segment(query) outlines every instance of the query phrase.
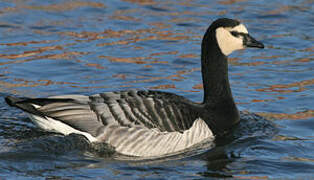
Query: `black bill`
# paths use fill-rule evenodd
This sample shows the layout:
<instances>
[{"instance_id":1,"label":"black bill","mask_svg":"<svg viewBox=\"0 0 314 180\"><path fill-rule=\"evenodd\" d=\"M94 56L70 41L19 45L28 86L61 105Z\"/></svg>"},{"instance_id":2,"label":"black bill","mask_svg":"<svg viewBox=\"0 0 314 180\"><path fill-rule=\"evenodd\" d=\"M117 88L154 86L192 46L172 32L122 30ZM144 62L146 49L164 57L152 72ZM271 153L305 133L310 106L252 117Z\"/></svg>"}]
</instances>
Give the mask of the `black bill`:
<instances>
[{"instance_id":1,"label":"black bill","mask_svg":"<svg viewBox=\"0 0 314 180\"><path fill-rule=\"evenodd\" d=\"M264 47L263 43L260 42L256 40L248 34L247 33L244 37L243 42L246 47L259 48L264 48Z\"/></svg>"}]
</instances>

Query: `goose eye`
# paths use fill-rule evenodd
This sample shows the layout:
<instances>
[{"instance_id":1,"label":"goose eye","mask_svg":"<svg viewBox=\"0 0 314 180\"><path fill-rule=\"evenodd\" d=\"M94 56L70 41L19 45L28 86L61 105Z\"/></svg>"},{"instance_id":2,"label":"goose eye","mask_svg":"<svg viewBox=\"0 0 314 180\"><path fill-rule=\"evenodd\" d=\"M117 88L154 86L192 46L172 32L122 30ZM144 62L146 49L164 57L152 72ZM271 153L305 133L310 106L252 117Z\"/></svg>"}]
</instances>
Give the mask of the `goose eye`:
<instances>
[{"instance_id":1,"label":"goose eye","mask_svg":"<svg viewBox=\"0 0 314 180\"><path fill-rule=\"evenodd\" d=\"M231 31L231 34L236 37L239 37L240 33L235 31Z\"/></svg>"}]
</instances>

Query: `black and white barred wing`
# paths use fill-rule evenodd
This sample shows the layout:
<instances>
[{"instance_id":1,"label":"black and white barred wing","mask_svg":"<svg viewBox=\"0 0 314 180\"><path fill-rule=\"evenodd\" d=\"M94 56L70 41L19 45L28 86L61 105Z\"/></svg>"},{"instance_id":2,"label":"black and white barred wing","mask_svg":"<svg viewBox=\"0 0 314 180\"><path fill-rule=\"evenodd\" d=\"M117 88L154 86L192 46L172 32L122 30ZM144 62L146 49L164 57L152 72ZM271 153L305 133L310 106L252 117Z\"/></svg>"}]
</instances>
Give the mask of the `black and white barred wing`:
<instances>
[{"instance_id":1,"label":"black and white barred wing","mask_svg":"<svg viewBox=\"0 0 314 180\"><path fill-rule=\"evenodd\" d=\"M165 155L178 153L183 151L194 146L203 142L207 144L207 147L211 147L214 146L214 136L212 132L208 127L206 123L201 119L196 119L193 124L189 129L182 132L162 132L158 129L154 128L152 129L144 128L141 126L135 126L128 128L128 127L112 125L106 126L106 131L97 138L102 142L106 142L113 146L117 152L125 155L145 157L161 156Z\"/></svg>"},{"instance_id":2,"label":"black and white barred wing","mask_svg":"<svg viewBox=\"0 0 314 180\"><path fill-rule=\"evenodd\" d=\"M185 98L173 94L155 91L134 91L112 92L97 94L90 97L90 108L96 113L98 118L105 124L117 124L123 126L130 127L138 125L151 129L152 128L156 128L163 132L166 131L172 132L173 131L182 131L190 128L194 120L197 118L184 106L188 105L179 100L185 100Z\"/></svg>"},{"instance_id":3,"label":"black and white barred wing","mask_svg":"<svg viewBox=\"0 0 314 180\"><path fill-rule=\"evenodd\" d=\"M128 91L126 92L114 92L98 94L90 97L92 110L97 113L97 116L106 124L102 132L97 137L98 141L107 142L113 146L117 152L128 155L148 157L151 156L158 156L182 151L190 147L203 141L207 140L212 142L214 138L212 132L204 121L197 116L197 112L193 112L190 102L183 97L168 93L153 91ZM189 105L191 107L185 107Z\"/></svg>"},{"instance_id":4,"label":"black and white barred wing","mask_svg":"<svg viewBox=\"0 0 314 180\"><path fill-rule=\"evenodd\" d=\"M206 139L213 139L213 135L211 131L203 120L198 118L197 113L193 112L192 105L183 97L168 93L152 91L127 91L123 92L110 92L92 95L93 96L73 95L67 95L33 99L8 97L5 99L10 106L15 106L29 113L32 120L40 127L45 130L58 132L66 135L72 133L82 134L92 142L97 141L105 142L115 147L116 150L122 154L140 156L158 156L183 150Z\"/></svg>"},{"instance_id":5,"label":"black and white barred wing","mask_svg":"<svg viewBox=\"0 0 314 180\"><path fill-rule=\"evenodd\" d=\"M185 107L184 98L173 94L154 91L134 91L112 92L107 92L90 96L78 95L69 95L55 96L47 98L39 98L31 99L27 98L23 99L11 97L6 98L8 104L15 106L29 113L33 120L40 117L52 120L58 124L60 122L80 131L86 132L95 137L104 132L104 127L108 125L115 125L127 127L140 126L150 129L155 128L162 132L168 131L169 132L177 131L181 132L190 128L197 117ZM48 130L55 130L49 127L45 127L47 124L40 123L33 121L42 128Z\"/></svg>"}]
</instances>

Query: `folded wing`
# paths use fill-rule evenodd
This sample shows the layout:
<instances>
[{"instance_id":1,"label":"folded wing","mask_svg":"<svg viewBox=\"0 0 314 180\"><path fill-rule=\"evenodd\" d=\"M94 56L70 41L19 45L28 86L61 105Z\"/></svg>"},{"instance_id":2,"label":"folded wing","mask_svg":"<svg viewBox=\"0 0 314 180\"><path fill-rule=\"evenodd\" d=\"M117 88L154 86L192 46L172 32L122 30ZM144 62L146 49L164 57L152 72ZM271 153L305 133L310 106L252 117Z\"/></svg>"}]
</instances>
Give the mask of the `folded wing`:
<instances>
[{"instance_id":1,"label":"folded wing","mask_svg":"<svg viewBox=\"0 0 314 180\"><path fill-rule=\"evenodd\" d=\"M97 94L91 96L77 95L71 95L55 96L47 98L35 98L35 99L7 97L6 100L9 105L15 106L33 115L44 117L48 117L66 124L80 131L86 132L96 137L103 133L106 126L111 125L116 125L126 127L131 127L138 126L150 129L155 128L162 132L171 132L176 131L181 132L190 128L197 117L194 112L189 112L189 109L184 107L191 103L183 97L169 93L154 91L138 91L134 90L132 91L109 92Z\"/></svg>"}]
</instances>

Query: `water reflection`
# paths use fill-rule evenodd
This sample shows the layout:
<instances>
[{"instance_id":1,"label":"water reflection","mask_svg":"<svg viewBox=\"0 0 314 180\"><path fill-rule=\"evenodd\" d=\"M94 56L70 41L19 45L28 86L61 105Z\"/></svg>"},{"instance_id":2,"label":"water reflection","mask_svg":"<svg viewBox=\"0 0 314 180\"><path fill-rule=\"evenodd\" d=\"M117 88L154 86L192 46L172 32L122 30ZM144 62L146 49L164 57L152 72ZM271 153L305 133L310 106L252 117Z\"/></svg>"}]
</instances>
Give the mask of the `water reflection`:
<instances>
[{"instance_id":1,"label":"water reflection","mask_svg":"<svg viewBox=\"0 0 314 180\"><path fill-rule=\"evenodd\" d=\"M274 121L275 125L270 125L265 121L258 121L256 115L242 115L252 117L242 122L232 136L217 141L217 147L209 151L178 160L155 163L151 166L142 164L134 165L107 159L82 147L82 151L69 151L69 154L49 155L42 148L40 154L30 153L27 161L20 161L16 158L0 162L0 177L15 174L22 177L99 178L171 178L175 179L209 177L231 177L241 179L259 179L288 177L303 178L313 174L313 148L312 121L314 116L312 96L313 82L313 26L312 10L313 2L309 0L293 1L259 1L236 0L198 1L183 0L177 1L131 0L98 2L94 1L68 1L46 2L35 0L0 2L0 37L0 89L2 97L11 94L34 97L73 93L86 94L134 88L171 91L197 101L202 101L202 87L200 75L200 45L203 34L210 22L218 17L225 16L243 20L248 27L267 47L264 51L247 50L232 54L229 60L229 71L232 90L239 109L257 113ZM39 142L49 135L37 130L31 122L18 110L10 109L0 100L0 137L1 151L8 150L16 143L30 143L37 138ZM57 138L50 146L58 144L63 148L63 140ZM20 157L27 156L20 153Z\"/></svg>"},{"instance_id":2,"label":"water reflection","mask_svg":"<svg viewBox=\"0 0 314 180\"><path fill-rule=\"evenodd\" d=\"M5 11L17 11L21 9L28 9L32 10L49 11L57 12L64 11L69 11L82 7L87 6L100 8L104 8L105 6L105 5L101 3L91 2L75 1L67 2L63 2L54 4L44 5L38 5L32 4L34 5L28 5L29 1L15 1L14 3L16 7L9 7L2 9Z\"/></svg>"},{"instance_id":3,"label":"water reflection","mask_svg":"<svg viewBox=\"0 0 314 180\"><path fill-rule=\"evenodd\" d=\"M314 117L314 110L306 110L308 111L298 112L293 114L285 113L258 113L259 115L273 119L289 119L293 120L304 119L309 119Z\"/></svg>"}]
</instances>

